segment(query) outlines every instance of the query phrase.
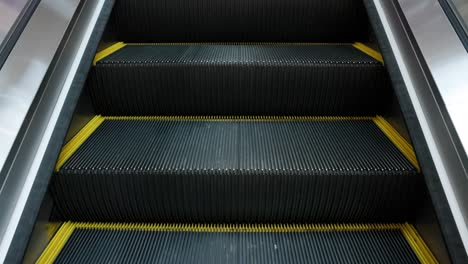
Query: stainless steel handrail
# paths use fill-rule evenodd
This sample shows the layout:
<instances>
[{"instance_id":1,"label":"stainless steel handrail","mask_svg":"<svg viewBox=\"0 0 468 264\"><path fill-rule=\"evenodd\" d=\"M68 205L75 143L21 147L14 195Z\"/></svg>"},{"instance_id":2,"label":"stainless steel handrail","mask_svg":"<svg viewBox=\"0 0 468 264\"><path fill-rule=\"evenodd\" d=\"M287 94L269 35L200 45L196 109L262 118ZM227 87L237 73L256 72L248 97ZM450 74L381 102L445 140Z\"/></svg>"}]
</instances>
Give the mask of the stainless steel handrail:
<instances>
[{"instance_id":1,"label":"stainless steel handrail","mask_svg":"<svg viewBox=\"0 0 468 264\"><path fill-rule=\"evenodd\" d=\"M45 0L40 3L0 71L0 136L1 140L0 149L0 183L4 181L1 175L4 174L4 168L5 164L26 116L40 87L42 81L66 31L80 0L71 0L63 1Z\"/></svg>"},{"instance_id":2,"label":"stainless steel handrail","mask_svg":"<svg viewBox=\"0 0 468 264\"><path fill-rule=\"evenodd\" d=\"M461 42L437 0L420 0L416 1L408 0L372 0L374 4L388 40L389 44L407 91L411 105L417 117L415 121L421 129L428 150L441 184L446 199L465 250L468 253L468 191L468 176L466 168L466 148L468 144L467 122L463 120L464 113L468 107L462 104L467 101L468 69L468 55ZM403 21L408 22L410 33L406 28ZM411 34L416 39L417 45L413 44ZM404 12L401 16L398 9Z\"/></svg>"},{"instance_id":3,"label":"stainless steel handrail","mask_svg":"<svg viewBox=\"0 0 468 264\"><path fill-rule=\"evenodd\" d=\"M460 22L466 33L467 35L468 33L468 1L464 0L448 0L448 2L452 9L454 9L454 12Z\"/></svg>"},{"instance_id":4,"label":"stainless steel handrail","mask_svg":"<svg viewBox=\"0 0 468 264\"><path fill-rule=\"evenodd\" d=\"M0 263L3 263L8 247L11 242L12 235L16 230L20 215L18 210L30 192L34 177L27 173L32 164L23 164L25 171L19 174L12 175L14 169L12 165L18 161L16 150L26 143L20 135L27 130L29 125L26 121L28 115L33 109L37 95L42 86L43 81L79 4L80 0L42 0L36 8L0 71L0 187L0 240ZM29 155L33 157L36 152L31 148Z\"/></svg>"},{"instance_id":5,"label":"stainless steel handrail","mask_svg":"<svg viewBox=\"0 0 468 264\"><path fill-rule=\"evenodd\" d=\"M24 244L24 240L32 229L30 218L37 216L28 210L38 209L41 203L57 157L75 104L78 99L87 71L91 65L95 50L113 5L114 0L42 0L34 15L45 20L41 25L32 17L28 25L36 29L36 38L30 41L43 44L49 40L40 39L41 32L48 31L55 31L51 24L61 23L60 30L61 36L54 40L59 40L60 46L54 52L53 61L48 61L47 73L40 71L35 73L47 74L41 79L40 90L35 90L36 96L33 101L28 101L21 113L27 108L27 118L22 120L21 128L14 147L7 158L14 157L3 166L9 169L1 171L5 177L0 194L0 207L2 211L0 215L0 263L6 261L17 262L23 252L17 252ZM24 58L24 65L34 64L34 60ZM56 12L62 14L60 20L52 15ZM23 84L26 90L31 92L29 84ZM39 78L30 83L36 85ZM66 28L68 33L63 35Z\"/></svg>"},{"instance_id":6,"label":"stainless steel handrail","mask_svg":"<svg viewBox=\"0 0 468 264\"><path fill-rule=\"evenodd\" d=\"M2 45L3 41L5 41L10 33L14 28L16 23L17 23L18 19L21 19L21 15L23 11L27 6L30 0L17 0L13 1L9 0L0 0L0 48Z\"/></svg>"},{"instance_id":7,"label":"stainless steel handrail","mask_svg":"<svg viewBox=\"0 0 468 264\"><path fill-rule=\"evenodd\" d=\"M5 61L8 57L11 51L15 44L38 5L41 0L0 0L0 67L1 69Z\"/></svg>"}]
</instances>

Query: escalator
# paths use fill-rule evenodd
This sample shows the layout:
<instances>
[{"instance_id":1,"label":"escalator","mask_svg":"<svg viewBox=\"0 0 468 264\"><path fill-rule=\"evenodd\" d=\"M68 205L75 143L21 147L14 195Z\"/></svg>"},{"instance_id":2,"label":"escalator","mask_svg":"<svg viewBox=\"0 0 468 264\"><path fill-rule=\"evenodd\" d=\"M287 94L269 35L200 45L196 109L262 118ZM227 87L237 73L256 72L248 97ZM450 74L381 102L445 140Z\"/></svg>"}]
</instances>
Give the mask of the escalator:
<instances>
[{"instance_id":1,"label":"escalator","mask_svg":"<svg viewBox=\"0 0 468 264\"><path fill-rule=\"evenodd\" d=\"M53 203L51 222L51 239L36 263L439 263L415 225L427 194L420 166L404 126L395 121L395 104L391 82L371 30L363 3L351 0L315 1L181 1L121 1L115 3L101 46L94 59L82 96L90 101L93 114L76 132L71 129L57 161L49 187Z\"/></svg>"}]
</instances>

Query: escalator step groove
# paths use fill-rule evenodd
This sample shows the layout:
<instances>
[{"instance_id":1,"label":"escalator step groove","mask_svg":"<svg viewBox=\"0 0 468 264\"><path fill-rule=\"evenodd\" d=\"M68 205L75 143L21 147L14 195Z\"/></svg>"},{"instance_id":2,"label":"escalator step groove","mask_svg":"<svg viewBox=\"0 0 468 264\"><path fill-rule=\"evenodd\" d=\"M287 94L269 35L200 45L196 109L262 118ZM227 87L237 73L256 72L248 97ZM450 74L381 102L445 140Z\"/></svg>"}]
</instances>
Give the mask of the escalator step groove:
<instances>
[{"instance_id":1,"label":"escalator step groove","mask_svg":"<svg viewBox=\"0 0 468 264\"><path fill-rule=\"evenodd\" d=\"M58 169L52 181L51 189L58 211L64 220L113 222L117 221L136 222L333 222L406 221L413 214L420 195L422 180L417 170L375 123L373 118L283 118L273 117L240 119L172 117L124 118L106 118L89 137Z\"/></svg>"},{"instance_id":2,"label":"escalator step groove","mask_svg":"<svg viewBox=\"0 0 468 264\"><path fill-rule=\"evenodd\" d=\"M388 78L382 63L351 45L291 45L287 44L255 45L192 45L188 44L156 45L124 45L113 53L97 61L90 74L88 89L97 112L104 115L370 115L383 111L381 102L391 94Z\"/></svg>"},{"instance_id":3,"label":"escalator step groove","mask_svg":"<svg viewBox=\"0 0 468 264\"><path fill-rule=\"evenodd\" d=\"M417 233L408 234L407 229L413 227L407 224L397 224L319 225L214 225L148 224L128 224L72 223L65 223L38 260L38 264L53 263L389 263L436 263L435 259Z\"/></svg>"}]
</instances>

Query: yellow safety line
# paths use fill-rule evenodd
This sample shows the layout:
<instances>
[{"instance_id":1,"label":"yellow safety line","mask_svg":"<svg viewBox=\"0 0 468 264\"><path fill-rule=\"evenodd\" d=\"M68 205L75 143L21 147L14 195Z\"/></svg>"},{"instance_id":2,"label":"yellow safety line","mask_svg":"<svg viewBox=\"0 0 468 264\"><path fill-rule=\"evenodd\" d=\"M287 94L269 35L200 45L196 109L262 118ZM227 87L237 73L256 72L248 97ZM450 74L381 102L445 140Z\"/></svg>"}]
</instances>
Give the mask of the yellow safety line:
<instances>
[{"instance_id":1,"label":"yellow safety line","mask_svg":"<svg viewBox=\"0 0 468 264\"><path fill-rule=\"evenodd\" d=\"M272 46L277 45L306 46L310 45L311 46L315 45L332 46L343 46L347 45L351 46L354 43L319 43L297 42L290 42L292 43L286 42L196 42L192 43L188 42L183 42L179 43L126 43L126 45L133 46L177 46L188 45L192 46L209 45L270 45Z\"/></svg>"},{"instance_id":2,"label":"yellow safety line","mask_svg":"<svg viewBox=\"0 0 468 264\"><path fill-rule=\"evenodd\" d=\"M368 55L372 57L378 61L382 63L384 63L383 57L382 57L381 53L375 50L360 42L355 42L352 46L358 49Z\"/></svg>"},{"instance_id":3,"label":"yellow safety line","mask_svg":"<svg viewBox=\"0 0 468 264\"><path fill-rule=\"evenodd\" d=\"M57 172L63 164L67 161L80 146L99 126L104 120L103 116L97 115L92 119L63 147L58 159L55 169Z\"/></svg>"},{"instance_id":4,"label":"yellow safety line","mask_svg":"<svg viewBox=\"0 0 468 264\"><path fill-rule=\"evenodd\" d=\"M420 261L423 263L434 264L439 263L435 257L425 243L416 230L413 226L408 224L404 224L401 229L402 232L408 242Z\"/></svg>"},{"instance_id":5,"label":"yellow safety line","mask_svg":"<svg viewBox=\"0 0 468 264\"><path fill-rule=\"evenodd\" d=\"M93 62L94 67L98 61L106 57L120 49L126 46L126 44L122 42L118 42L114 44L101 51L96 54L94 59Z\"/></svg>"},{"instance_id":6,"label":"yellow safety line","mask_svg":"<svg viewBox=\"0 0 468 264\"><path fill-rule=\"evenodd\" d=\"M217 121L221 122L226 121L240 121L244 122L255 121L255 122L262 121L335 121L358 120L373 120L373 117L351 116L104 116L103 118L106 120L146 120L169 121Z\"/></svg>"},{"instance_id":7,"label":"yellow safety line","mask_svg":"<svg viewBox=\"0 0 468 264\"><path fill-rule=\"evenodd\" d=\"M57 233L49 244L36 262L38 264L53 263L63 248L75 229L75 224L68 222L63 224Z\"/></svg>"},{"instance_id":8,"label":"yellow safety line","mask_svg":"<svg viewBox=\"0 0 468 264\"><path fill-rule=\"evenodd\" d=\"M61 228L42 254L36 263L52 263L56 258L65 245L75 229L91 229L114 230L130 230L151 231L155 232L159 231L182 232L316 232L339 231L358 231L381 230L400 230L403 234L419 259L423 263L437 263L437 261L412 225L406 224L169 224L147 223L78 223L66 222Z\"/></svg>"},{"instance_id":9,"label":"yellow safety line","mask_svg":"<svg viewBox=\"0 0 468 264\"><path fill-rule=\"evenodd\" d=\"M138 223L74 223L75 228L86 229L128 230L157 231L190 232L299 232L322 231L354 231L377 230L393 230L401 229L402 225L400 224L160 224L156 223L152 224Z\"/></svg>"},{"instance_id":10,"label":"yellow safety line","mask_svg":"<svg viewBox=\"0 0 468 264\"><path fill-rule=\"evenodd\" d=\"M50 241L54 236L59 228L61 227L62 223L60 222L51 222L49 223L48 223L46 227L47 227L48 240Z\"/></svg>"},{"instance_id":11,"label":"yellow safety line","mask_svg":"<svg viewBox=\"0 0 468 264\"><path fill-rule=\"evenodd\" d=\"M374 122L383 132L395 145L404 155L411 163L417 170L420 173L420 167L415 153L413 148L410 143L409 143L393 128L391 124L386 121L383 117L378 116L373 119Z\"/></svg>"}]
</instances>

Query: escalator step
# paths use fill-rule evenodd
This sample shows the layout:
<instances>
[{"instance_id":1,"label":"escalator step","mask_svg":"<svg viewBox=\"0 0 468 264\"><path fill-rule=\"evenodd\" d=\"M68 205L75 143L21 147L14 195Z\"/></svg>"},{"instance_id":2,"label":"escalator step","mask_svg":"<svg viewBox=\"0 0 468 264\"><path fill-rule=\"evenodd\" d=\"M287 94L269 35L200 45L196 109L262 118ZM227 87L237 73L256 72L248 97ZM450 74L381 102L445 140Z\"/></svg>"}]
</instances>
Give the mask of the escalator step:
<instances>
[{"instance_id":1,"label":"escalator step","mask_svg":"<svg viewBox=\"0 0 468 264\"><path fill-rule=\"evenodd\" d=\"M88 87L97 113L105 115L371 115L383 111L381 102L391 95L391 90L385 69L382 63L350 44L336 45L319 44L315 45L297 44L230 45L186 44L132 45L120 44L120 48L113 53L96 61L96 65L91 72Z\"/></svg>"},{"instance_id":2,"label":"escalator step","mask_svg":"<svg viewBox=\"0 0 468 264\"><path fill-rule=\"evenodd\" d=\"M392 224L326 225L194 225L146 224L99 224L65 223L38 260L37 264L54 263L436 263L436 260L413 227L408 224Z\"/></svg>"},{"instance_id":3,"label":"escalator step","mask_svg":"<svg viewBox=\"0 0 468 264\"><path fill-rule=\"evenodd\" d=\"M194 1L182 0L146 0L132 1L118 0L114 7L110 22L116 38L129 42L234 42L246 41L257 42L281 42L285 41L306 42L322 42L365 41L368 37L368 21L362 1L356 0L261 0L252 1L248 0L223 1L201 0Z\"/></svg>"},{"instance_id":4,"label":"escalator step","mask_svg":"<svg viewBox=\"0 0 468 264\"><path fill-rule=\"evenodd\" d=\"M406 149L394 144L381 129L382 118L350 117L126 117L97 117L91 122L95 128L86 127L82 129L89 135L77 134L79 144L73 141L65 146L50 187L57 207L64 220L112 222L258 222L380 222L385 221L398 222L405 221L414 214L416 205L421 196L422 179L413 160L404 155Z\"/></svg>"}]
</instances>

